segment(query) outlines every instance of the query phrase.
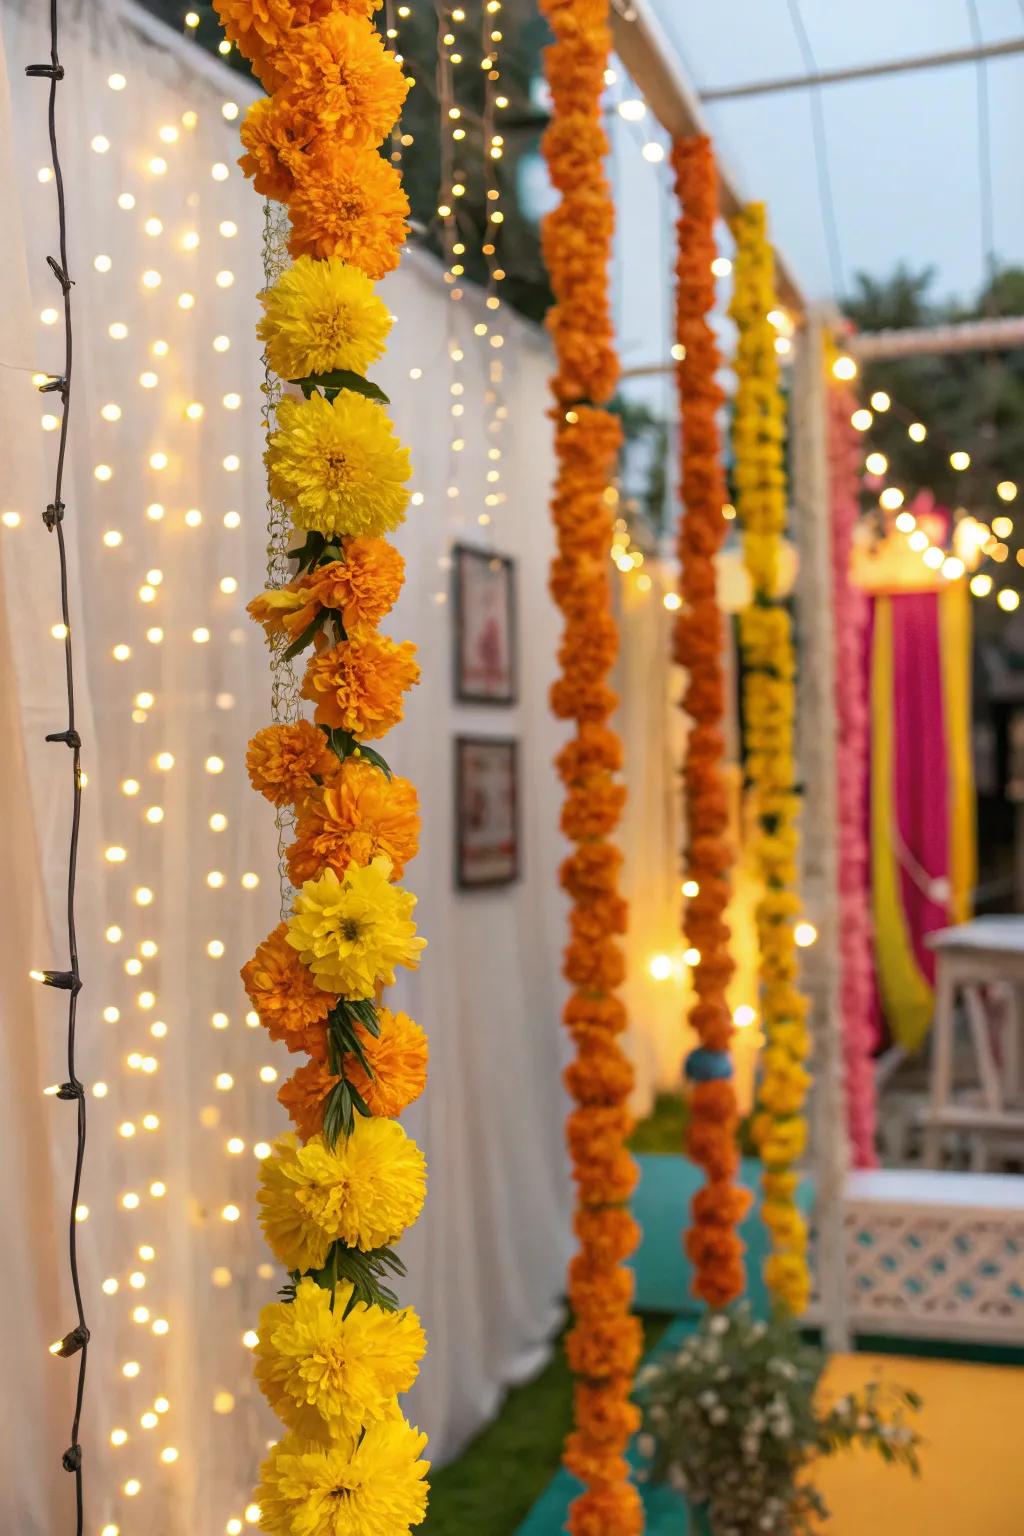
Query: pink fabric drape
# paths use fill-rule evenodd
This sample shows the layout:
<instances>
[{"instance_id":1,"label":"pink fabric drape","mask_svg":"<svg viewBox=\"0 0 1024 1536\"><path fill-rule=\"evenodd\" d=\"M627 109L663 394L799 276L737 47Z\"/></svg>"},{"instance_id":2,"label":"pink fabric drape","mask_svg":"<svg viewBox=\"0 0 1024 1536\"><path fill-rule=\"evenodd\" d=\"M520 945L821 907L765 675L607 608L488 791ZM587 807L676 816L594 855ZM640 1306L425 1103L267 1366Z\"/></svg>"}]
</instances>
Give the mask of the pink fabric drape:
<instances>
[{"instance_id":1,"label":"pink fabric drape","mask_svg":"<svg viewBox=\"0 0 1024 1536\"><path fill-rule=\"evenodd\" d=\"M915 962L930 985L934 982L935 953L924 944L925 936L948 922L950 856L947 752L938 595L932 592L902 594L892 599L895 768L893 790L895 797L896 858L899 866L902 903Z\"/></svg>"}]
</instances>

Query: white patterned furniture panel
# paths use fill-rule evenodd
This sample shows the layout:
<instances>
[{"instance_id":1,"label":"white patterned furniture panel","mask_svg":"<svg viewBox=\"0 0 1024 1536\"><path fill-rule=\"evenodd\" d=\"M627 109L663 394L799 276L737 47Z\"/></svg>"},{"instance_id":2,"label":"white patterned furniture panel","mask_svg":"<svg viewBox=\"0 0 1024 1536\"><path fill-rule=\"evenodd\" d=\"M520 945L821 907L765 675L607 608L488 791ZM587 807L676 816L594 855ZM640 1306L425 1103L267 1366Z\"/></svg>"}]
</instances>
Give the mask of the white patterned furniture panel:
<instances>
[{"instance_id":1,"label":"white patterned furniture panel","mask_svg":"<svg viewBox=\"0 0 1024 1536\"><path fill-rule=\"evenodd\" d=\"M843 1224L849 1322L852 1331L1024 1346L1024 1177L917 1170L874 1170L849 1173L846 1183Z\"/></svg>"}]
</instances>

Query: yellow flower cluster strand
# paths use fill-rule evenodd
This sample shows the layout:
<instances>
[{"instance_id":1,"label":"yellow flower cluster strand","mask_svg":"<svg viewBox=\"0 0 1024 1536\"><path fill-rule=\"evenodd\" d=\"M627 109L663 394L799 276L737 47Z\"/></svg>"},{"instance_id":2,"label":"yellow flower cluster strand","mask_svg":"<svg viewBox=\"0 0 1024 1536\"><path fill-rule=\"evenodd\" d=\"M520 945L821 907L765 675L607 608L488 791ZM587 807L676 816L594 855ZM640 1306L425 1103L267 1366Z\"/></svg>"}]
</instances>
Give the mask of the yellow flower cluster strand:
<instances>
[{"instance_id":1,"label":"yellow flower cluster strand","mask_svg":"<svg viewBox=\"0 0 1024 1536\"><path fill-rule=\"evenodd\" d=\"M294 808L295 838L285 856L295 894L290 913L259 946L241 974L252 1005L270 1036L306 1058L279 1092L296 1130L276 1141L261 1167L258 1201L263 1232L290 1281L259 1317L255 1375L285 1430L264 1461L257 1493L261 1529L276 1536L407 1536L427 1512L425 1437L405 1420L396 1400L416 1378L426 1339L415 1312L400 1308L390 1284L405 1271L394 1247L419 1214L425 1195L425 1160L396 1118L425 1086L428 1045L419 1024L381 1002L399 967L416 968L424 944L414 920L415 897L397 883L419 844L417 793L372 746L402 717L405 692L419 680L414 647L379 631L404 582L404 560L386 537L403 522L408 504L409 454L395 436L383 393L366 376L384 351L392 319L373 282L397 265L408 208L398 175L381 155L410 84L372 23L378 0L216 0L226 30L271 94L252 105L242 126L243 168L261 192L288 205L293 263L261 296L259 331L268 367L293 389L279 401L265 453L271 495L288 509L295 531L295 574L283 587L256 595L248 609L274 648L290 658L308 652L301 690L314 718L265 727L248 744L250 782L274 805Z\"/></svg>"},{"instance_id":2,"label":"yellow flower cluster strand","mask_svg":"<svg viewBox=\"0 0 1024 1536\"><path fill-rule=\"evenodd\" d=\"M731 221L737 245L731 313L739 331L735 369L738 381L733 421L736 501L742 532L745 562L752 581L752 601L740 618L740 637L745 669L743 695L748 774L756 799L758 818L757 858L764 889L757 910L762 1021L766 1039L754 1132L763 1165L763 1213L773 1247L764 1269L771 1296L795 1315L805 1310L809 1295L806 1224L795 1200L799 1177L794 1167L806 1147L807 1127L803 1112L810 1079L805 1064L809 1050L806 1000L799 990L794 925L798 913L798 799L794 750L796 660L792 620L786 601L778 594L780 549L786 523L785 411L770 313L775 307L774 264L763 205L751 204Z\"/></svg>"}]
</instances>

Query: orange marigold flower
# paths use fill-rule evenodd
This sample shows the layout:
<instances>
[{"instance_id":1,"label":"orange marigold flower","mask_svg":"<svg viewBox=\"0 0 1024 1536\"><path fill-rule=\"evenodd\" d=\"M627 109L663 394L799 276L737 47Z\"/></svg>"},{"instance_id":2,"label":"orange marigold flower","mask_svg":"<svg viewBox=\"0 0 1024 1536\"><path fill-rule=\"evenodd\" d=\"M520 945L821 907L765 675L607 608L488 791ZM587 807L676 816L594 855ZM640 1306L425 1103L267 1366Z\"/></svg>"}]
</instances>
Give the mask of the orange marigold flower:
<instances>
[{"instance_id":1,"label":"orange marigold flower","mask_svg":"<svg viewBox=\"0 0 1024 1536\"><path fill-rule=\"evenodd\" d=\"M597 1380L613 1376L632 1375L640 1356L642 1345L642 1325L637 1317L612 1315L587 1321L585 1326L576 1325L566 1337L566 1353L570 1369L574 1374Z\"/></svg>"},{"instance_id":2,"label":"orange marigold flower","mask_svg":"<svg viewBox=\"0 0 1024 1536\"><path fill-rule=\"evenodd\" d=\"M627 1379L613 1378L610 1382L594 1383L582 1381L576 1383L574 1389L575 1419L581 1433L594 1443L609 1447L626 1444L639 1427L641 1419L640 1409L628 1400L632 1383Z\"/></svg>"},{"instance_id":3,"label":"orange marigold flower","mask_svg":"<svg viewBox=\"0 0 1024 1536\"><path fill-rule=\"evenodd\" d=\"M316 722L354 734L362 740L374 740L386 734L403 716L404 692L419 682L420 670L415 660L416 646L410 642L398 643L373 631L313 656L308 665L301 691L303 697L314 702Z\"/></svg>"},{"instance_id":4,"label":"orange marigold flower","mask_svg":"<svg viewBox=\"0 0 1024 1536\"><path fill-rule=\"evenodd\" d=\"M572 841L581 842L602 838L612 831L619 819L625 802L625 788L611 779L596 779L588 782L585 786L572 789L564 802L561 819L562 832Z\"/></svg>"},{"instance_id":5,"label":"orange marigold flower","mask_svg":"<svg viewBox=\"0 0 1024 1536\"><path fill-rule=\"evenodd\" d=\"M577 784L602 771L613 773L621 770L624 758L622 742L618 734L604 725L587 723L581 726L576 736L563 747L556 758L558 772L565 783Z\"/></svg>"},{"instance_id":6,"label":"orange marigold flower","mask_svg":"<svg viewBox=\"0 0 1024 1536\"><path fill-rule=\"evenodd\" d=\"M593 1488L588 1489L573 1502L569 1512L566 1528L570 1536L608 1536L612 1531L618 1536L639 1536L643 1529L644 1515L639 1491L630 1482L622 1479L612 1482L604 1482Z\"/></svg>"},{"instance_id":7,"label":"orange marigold flower","mask_svg":"<svg viewBox=\"0 0 1024 1536\"><path fill-rule=\"evenodd\" d=\"M337 759L328 747L324 734L308 721L301 720L291 724L278 724L259 730L249 743L246 760L250 780L254 789L276 805L294 804L300 801L308 791L316 786L317 779L332 775L337 765Z\"/></svg>"},{"instance_id":8,"label":"orange marigold flower","mask_svg":"<svg viewBox=\"0 0 1024 1536\"><path fill-rule=\"evenodd\" d=\"M326 1062L314 1060L297 1069L283 1084L277 1095L279 1101L286 1110L303 1142L322 1132L326 1098L340 1078L332 1074Z\"/></svg>"},{"instance_id":9,"label":"orange marigold flower","mask_svg":"<svg viewBox=\"0 0 1024 1536\"><path fill-rule=\"evenodd\" d=\"M363 1098L372 1114L393 1119L422 1094L426 1082L428 1063L428 1039L422 1028L403 1012L394 1013L382 1007L377 1010L381 1033L376 1038L360 1027L359 1034L364 1053L374 1075L369 1078L354 1054L345 1055L343 1066L346 1078Z\"/></svg>"},{"instance_id":10,"label":"orange marigold flower","mask_svg":"<svg viewBox=\"0 0 1024 1536\"><path fill-rule=\"evenodd\" d=\"M409 205L398 171L371 148L326 144L304 162L289 201L292 230L288 248L292 256L338 257L361 270L372 280L379 280L398 265L399 249L406 239Z\"/></svg>"},{"instance_id":11,"label":"orange marigold flower","mask_svg":"<svg viewBox=\"0 0 1024 1536\"><path fill-rule=\"evenodd\" d=\"M576 1212L574 1218L574 1230L583 1248L595 1264L608 1267L627 1258L638 1246L641 1235L640 1227L627 1209L608 1207L601 1209L583 1209Z\"/></svg>"},{"instance_id":12,"label":"orange marigold flower","mask_svg":"<svg viewBox=\"0 0 1024 1536\"><path fill-rule=\"evenodd\" d=\"M572 1097L581 1104L616 1104L627 1098L633 1088L634 1075L632 1066L610 1034L593 1030L580 1044L578 1056L567 1068L564 1074L565 1085Z\"/></svg>"},{"instance_id":13,"label":"orange marigold flower","mask_svg":"<svg viewBox=\"0 0 1024 1536\"><path fill-rule=\"evenodd\" d=\"M621 946L611 941L570 940L563 953L563 976L575 986L594 991L612 991L624 981L626 971L624 951Z\"/></svg>"},{"instance_id":14,"label":"orange marigold flower","mask_svg":"<svg viewBox=\"0 0 1024 1536\"><path fill-rule=\"evenodd\" d=\"M573 1431L566 1439L562 1461L567 1470L583 1483L607 1483L626 1479L630 1473L624 1456L609 1451L605 1446L591 1444L579 1431Z\"/></svg>"},{"instance_id":15,"label":"orange marigold flower","mask_svg":"<svg viewBox=\"0 0 1024 1536\"><path fill-rule=\"evenodd\" d=\"M289 90L304 101L336 142L374 146L386 138L399 115L411 82L403 76L400 63L386 50L380 34L362 19L335 9L316 23L296 32L274 63Z\"/></svg>"},{"instance_id":16,"label":"orange marigold flower","mask_svg":"<svg viewBox=\"0 0 1024 1536\"><path fill-rule=\"evenodd\" d=\"M296 826L296 839L287 852L289 879L297 887L331 867L340 877L351 861L362 866L370 863L379 853L387 856L392 864L392 879L400 880L406 863L417 853L420 822L417 791L411 782L401 777L390 778L366 759L346 757L331 783L311 792L300 805Z\"/></svg>"},{"instance_id":17,"label":"orange marigold flower","mask_svg":"<svg viewBox=\"0 0 1024 1536\"><path fill-rule=\"evenodd\" d=\"M568 1281L568 1293L574 1314L592 1315L599 1312L629 1312L635 1288L635 1278L632 1270L620 1265L612 1268L596 1265L586 1254L577 1253L570 1262Z\"/></svg>"},{"instance_id":18,"label":"orange marigold flower","mask_svg":"<svg viewBox=\"0 0 1024 1536\"><path fill-rule=\"evenodd\" d=\"M311 973L301 962L295 950L287 941L287 926L282 922L258 947L254 955L242 968L241 977L248 996L260 1020L274 1040L284 1041L291 1051L309 1050L320 1057L325 1053L325 1022L334 1000L330 994L317 987Z\"/></svg>"},{"instance_id":19,"label":"orange marigold flower","mask_svg":"<svg viewBox=\"0 0 1024 1536\"><path fill-rule=\"evenodd\" d=\"M301 105L284 96L262 97L251 104L242 125L240 135L245 151L238 162L245 175L252 179L257 193L286 203L292 191L295 171L320 130L316 119Z\"/></svg>"},{"instance_id":20,"label":"orange marigold flower","mask_svg":"<svg viewBox=\"0 0 1024 1536\"><path fill-rule=\"evenodd\" d=\"M375 626L392 608L401 590L405 572L405 562L398 550L382 538L361 536L346 540L343 560L319 566L306 578L305 587L311 601L340 611L346 631L350 636L359 630Z\"/></svg>"},{"instance_id":21,"label":"orange marigold flower","mask_svg":"<svg viewBox=\"0 0 1024 1536\"><path fill-rule=\"evenodd\" d=\"M606 1030L612 1033L620 1033L626 1028L627 1016L625 1006L618 997L596 997L575 993L567 1002L563 1011L563 1021L570 1030Z\"/></svg>"}]
</instances>

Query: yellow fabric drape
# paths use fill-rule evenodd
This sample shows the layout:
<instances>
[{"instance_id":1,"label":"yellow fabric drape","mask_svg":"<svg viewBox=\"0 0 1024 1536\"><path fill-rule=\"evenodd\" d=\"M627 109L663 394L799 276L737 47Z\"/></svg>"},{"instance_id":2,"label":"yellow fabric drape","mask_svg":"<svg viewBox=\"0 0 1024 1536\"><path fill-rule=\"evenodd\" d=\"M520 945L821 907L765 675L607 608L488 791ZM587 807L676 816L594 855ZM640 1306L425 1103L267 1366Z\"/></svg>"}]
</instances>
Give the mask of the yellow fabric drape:
<instances>
[{"instance_id":1,"label":"yellow fabric drape","mask_svg":"<svg viewBox=\"0 0 1024 1536\"><path fill-rule=\"evenodd\" d=\"M884 1009L895 1040L907 1050L916 1050L927 1034L932 1014L932 989L916 960L902 905L894 823L895 809L894 675L892 598L884 596L876 598L871 673L872 752L871 757L871 843L873 908L878 985Z\"/></svg>"},{"instance_id":2,"label":"yellow fabric drape","mask_svg":"<svg viewBox=\"0 0 1024 1536\"><path fill-rule=\"evenodd\" d=\"M973 911L973 893L977 876L976 808L971 741L971 682L972 620L971 601L965 583L955 583L939 597L940 646L946 743L949 831L950 922L967 922Z\"/></svg>"}]
</instances>

